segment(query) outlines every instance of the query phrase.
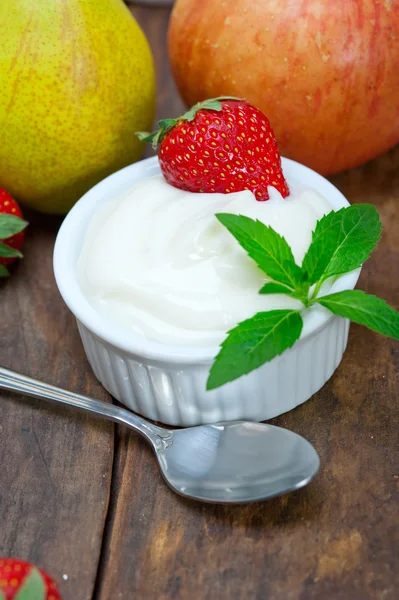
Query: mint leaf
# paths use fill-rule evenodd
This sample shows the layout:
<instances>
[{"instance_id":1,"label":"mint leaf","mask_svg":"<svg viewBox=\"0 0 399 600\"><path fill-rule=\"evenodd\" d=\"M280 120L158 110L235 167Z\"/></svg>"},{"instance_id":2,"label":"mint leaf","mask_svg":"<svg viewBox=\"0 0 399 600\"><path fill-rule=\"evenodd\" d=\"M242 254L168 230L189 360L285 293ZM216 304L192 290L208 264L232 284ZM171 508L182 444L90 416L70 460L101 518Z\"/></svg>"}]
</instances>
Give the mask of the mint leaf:
<instances>
[{"instance_id":1,"label":"mint leaf","mask_svg":"<svg viewBox=\"0 0 399 600\"><path fill-rule=\"evenodd\" d=\"M303 322L299 311L293 310L273 310L271 311L258 313L251 318L239 323L235 328L228 332L228 336L221 345L221 349L211 368L207 383L207 390L211 390L216 388L256 369L266 362L271 360L292 346L299 338L302 330Z\"/></svg>"},{"instance_id":2,"label":"mint leaf","mask_svg":"<svg viewBox=\"0 0 399 600\"><path fill-rule=\"evenodd\" d=\"M285 285L277 282L267 282L259 291L260 294L285 294L299 300L306 306L308 306L308 300L309 284L305 283L297 286L296 290L291 289Z\"/></svg>"},{"instance_id":3,"label":"mint leaf","mask_svg":"<svg viewBox=\"0 0 399 600\"><path fill-rule=\"evenodd\" d=\"M27 222L20 218L14 215L8 214L0 214L0 239L6 239L11 236L16 234L23 230L27 226Z\"/></svg>"},{"instance_id":4,"label":"mint leaf","mask_svg":"<svg viewBox=\"0 0 399 600\"><path fill-rule=\"evenodd\" d=\"M13 257L21 257L23 256L21 252L1 242L0 243L0 257L12 258Z\"/></svg>"},{"instance_id":5,"label":"mint leaf","mask_svg":"<svg viewBox=\"0 0 399 600\"><path fill-rule=\"evenodd\" d=\"M341 224L344 208L336 212L333 211L323 217L316 223L316 227L312 234L312 241L304 257L302 264L302 269L311 285L317 282L322 275L330 261L337 244L342 234Z\"/></svg>"},{"instance_id":6,"label":"mint leaf","mask_svg":"<svg viewBox=\"0 0 399 600\"><path fill-rule=\"evenodd\" d=\"M382 227L378 212L372 204L362 204L343 208L336 212L330 213L317 222L315 230L312 235L312 242L303 260L302 269L306 274L310 284L321 283L333 275L340 275L358 268L368 258L380 239Z\"/></svg>"},{"instance_id":7,"label":"mint leaf","mask_svg":"<svg viewBox=\"0 0 399 600\"><path fill-rule=\"evenodd\" d=\"M40 573L36 568L32 568L31 572L25 581L22 587L15 596L15 600L46 600L47 595L44 581Z\"/></svg>"},{"instance_id":8,"label":"mint leaf","mask_svg":"<svg viewBox=\"0 0 399 600\"><path fill-rule=\"evenodd\" d=\"M286 240L270 227L257 220L241 215L236 215L225 213L219 213L215 215L223 226L224 225L262 270L272 279L287 286L292 290L294 290L301 286L301 270L295 262L291 249Z\"/></svg>"},{"instance_id":9,"label":"mint leaf","mask_svg":"<svg viewBox=\"0 0 399 600\"><path fill-rule=\"evenodd\" d=\"M264 284L264 285L259 291L260 294L286 294L290 295L292 294L292 290L288 287L286 285L275 282L269 282Z\"/></svg>"},{"instance_id":10,"label":"mint leaf","mask_svg":"<svg viewBox=\"0 0 399 600\"><path fill-rule=\"evenodd\" d=\"M364 325L370 329L389 337L399 340L399 313L383 300L373 295L369 295L362 291L358 290L347 290L324 296L315 299L314 301L329 309L333 313L359 324Z\"/></svg>"},{"instance_id":11,"label":"mint leaf","mask_svg":"<svg viewBox=\"0 0 399 600\"><path fill-rule=\"evenodd\" d=\"M9 276L9 272L7 268L4 266L0 264L0 277L7 277Z\"/></svg>"}]
</instances>

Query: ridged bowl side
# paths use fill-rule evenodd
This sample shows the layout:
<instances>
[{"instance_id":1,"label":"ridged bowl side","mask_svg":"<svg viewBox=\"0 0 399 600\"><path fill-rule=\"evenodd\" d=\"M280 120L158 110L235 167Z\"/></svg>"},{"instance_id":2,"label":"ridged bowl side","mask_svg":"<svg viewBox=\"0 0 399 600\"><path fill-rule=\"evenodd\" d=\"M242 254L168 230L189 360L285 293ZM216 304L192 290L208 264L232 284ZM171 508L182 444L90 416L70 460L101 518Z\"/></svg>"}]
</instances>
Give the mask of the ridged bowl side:
<instances>
[{"instance_id":1,"label":"ridged bowl side","mask_svg":"<svg viewBox=\"0 0 399 600\"><path fill-rule=\"evenodd\" d=\"M232 420L241 420L263 421L288 411L307 400L322 387L332 375L340 363L347 344L350 321L334 316L320 330L296 343L291 349L248 375L208 393L205 388L211 362L196 364L182 364L177 362L148 360L135 356L117 348L100 338L78 321L79 330L89 362L96 376L109 393L132 410L146 417L169 425L186 426Z\"/></svg>"}]
</instances>

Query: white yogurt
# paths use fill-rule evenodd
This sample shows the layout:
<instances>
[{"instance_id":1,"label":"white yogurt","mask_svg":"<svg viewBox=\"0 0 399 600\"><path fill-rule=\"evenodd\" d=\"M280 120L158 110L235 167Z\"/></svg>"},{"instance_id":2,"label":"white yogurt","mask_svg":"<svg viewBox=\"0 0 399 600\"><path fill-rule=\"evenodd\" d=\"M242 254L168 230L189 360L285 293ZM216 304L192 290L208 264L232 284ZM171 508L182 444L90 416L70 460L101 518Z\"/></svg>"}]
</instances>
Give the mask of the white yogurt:
<instances>
[{"instance_id":1,"label":"white yogurt","mask_svg":"<svg viewBox=\"0 0 399 600\"><path fill-rule=\"evenodd\" d=\"M311 234L317 220L333 209L327 200L314 190L289 180L290 196L284 200L274 188L269 188L270 201L258 202L250 191L227 194L195 194L179 190L166 183L161 175L141 182L123 196L112 200L94 216L87 233L78 263L78 278L83 292L94 308L106 319L123 328L160 342L193 346L216 346L225 338L226 332L238 323L260 311L282 308L301 308L301 302L281 294L259 295L258 291L267 279L234 238L216 219L215 213L221 212L245 215L271 226L286 239L292 249L296 262L300 264L311 241Z\"/></svg>"}]
</instances>

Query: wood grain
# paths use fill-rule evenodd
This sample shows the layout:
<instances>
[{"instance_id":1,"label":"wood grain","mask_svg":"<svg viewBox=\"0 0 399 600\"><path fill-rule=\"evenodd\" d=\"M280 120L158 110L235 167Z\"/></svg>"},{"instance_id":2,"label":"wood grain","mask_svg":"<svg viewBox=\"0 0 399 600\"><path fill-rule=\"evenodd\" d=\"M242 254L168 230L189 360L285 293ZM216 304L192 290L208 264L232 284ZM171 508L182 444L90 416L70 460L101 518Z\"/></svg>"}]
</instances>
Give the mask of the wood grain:
<instances>
[{"instance_id":1,"label":"wood grain","mask_svg":"<svg viewBox=\"0 0 399 600\"><path fill-rule=\"evenodd\" d=\"M14 556L31 561L50 572L59 583L65 599L88 600L92 597L96 577L110 490L113 455L113 426L67 409L53 408L42 402L25 399L0 391L0 524L0 556ZM0 364L48 382L102 399L110 398L91 373L82 348L74 320L59 296L52 273L52 250L60 219L31 215L27 217L31 221L24 251L26 256L8 281L0 283Z\"/></svg>"},{"instance_id":2,"label":"wood grain","mask_svg":"<svg viewBox=\"0 0 399 600\"><path fill-rule=\"evenodd\" d=\"M183 113L185 108L183 103L179 96L171 74L167 53L167 29L171 10L167 8L148 8L133 6L130 9L135 18L145 33L150 44L154 59L156 70L157 94L157 102L155 122L162 118L177 116ZM154 152L148 143L145 156L152 156Z\"/></svg>"}]
</instances>

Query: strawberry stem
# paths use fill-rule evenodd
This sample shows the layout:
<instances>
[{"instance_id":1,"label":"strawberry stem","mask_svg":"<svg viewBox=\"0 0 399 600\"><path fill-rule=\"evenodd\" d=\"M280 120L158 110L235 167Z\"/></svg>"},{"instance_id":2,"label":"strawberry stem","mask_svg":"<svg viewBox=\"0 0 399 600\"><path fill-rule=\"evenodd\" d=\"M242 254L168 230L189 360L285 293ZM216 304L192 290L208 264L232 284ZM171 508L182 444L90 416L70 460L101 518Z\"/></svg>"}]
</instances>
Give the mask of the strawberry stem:
<instances>
[{"instance_id":1,"label":"strawberry stem","mask_svg":"<svg viewBox=\"0 0 399 600\"><path fill-rule=\"evenodd\" d=\"M199 110L205 110L222 111L222 100L241 100L240 98L229 96L222 96L200 102L199 102L192 107L185 113L175 119L171 118L159 120L157 124L159 128L157 131L151 133L147 132L137 132L136 135L142 141L151 143L155 150L165 136L174 126L183 121L192 122Z\"/></svg>"}]
</instances>

